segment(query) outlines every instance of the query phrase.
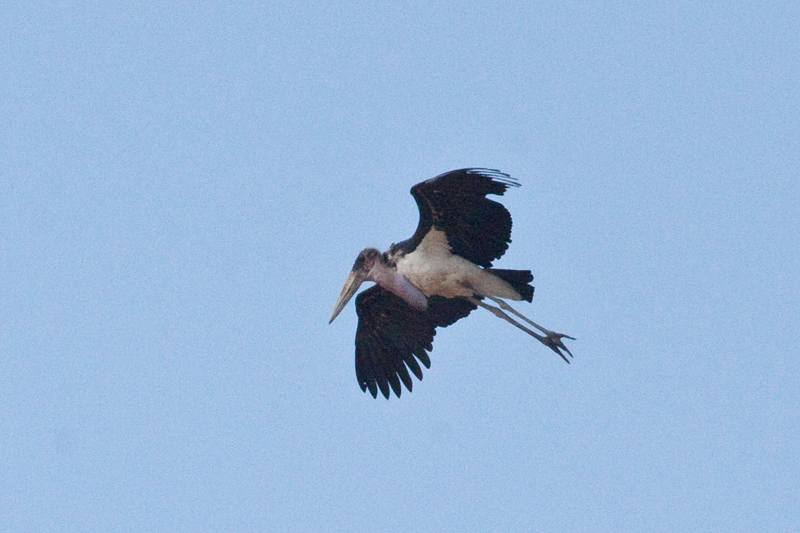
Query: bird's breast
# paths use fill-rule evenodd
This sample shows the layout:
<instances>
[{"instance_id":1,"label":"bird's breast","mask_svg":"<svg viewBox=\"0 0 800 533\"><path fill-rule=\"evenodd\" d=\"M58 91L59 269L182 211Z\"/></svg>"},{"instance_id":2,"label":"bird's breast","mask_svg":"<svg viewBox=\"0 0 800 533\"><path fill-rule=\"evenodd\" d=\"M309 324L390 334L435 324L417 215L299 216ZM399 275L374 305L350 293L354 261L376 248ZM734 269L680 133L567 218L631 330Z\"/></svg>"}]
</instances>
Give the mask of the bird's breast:
<instances>
[{"instance_id":1,"label":"bird's breast","mask_svg":"<svg viewBox=\"0 0 800 533\"><path fill-rule=\"evenodd\" d=\"M397 272L403 276L427 296L436 295L448 298L463 297L470 297L473 293L470 281L480 272L480 268L459 256L452 254L444 233L432 228L416 249L398 259L396 264Z\"/></svg>"}]
</instances>

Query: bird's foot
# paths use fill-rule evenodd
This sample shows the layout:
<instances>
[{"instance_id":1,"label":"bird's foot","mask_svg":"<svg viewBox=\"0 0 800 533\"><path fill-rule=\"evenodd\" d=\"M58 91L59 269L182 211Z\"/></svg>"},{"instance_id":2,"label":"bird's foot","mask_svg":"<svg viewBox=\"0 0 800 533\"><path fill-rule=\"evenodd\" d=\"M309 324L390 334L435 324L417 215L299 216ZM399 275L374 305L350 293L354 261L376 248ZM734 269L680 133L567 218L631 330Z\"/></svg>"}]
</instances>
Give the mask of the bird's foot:
<instances>
[{"instance_id":1,"label":"bird's foot","mask_svg":"<svg viewBox=\"0 0 800 533\"><path fill-rule=\"evenodd\" d=\"M562 339L564 338L572 340L576 340L573 337L563 334L553 332L548 330L549 331L545 331L546 336L542 342L556 353L569 364L569 361L561 350L562 350L571 357L573 356L567 347L563 344Z\"/></svg>"}]
</instances>

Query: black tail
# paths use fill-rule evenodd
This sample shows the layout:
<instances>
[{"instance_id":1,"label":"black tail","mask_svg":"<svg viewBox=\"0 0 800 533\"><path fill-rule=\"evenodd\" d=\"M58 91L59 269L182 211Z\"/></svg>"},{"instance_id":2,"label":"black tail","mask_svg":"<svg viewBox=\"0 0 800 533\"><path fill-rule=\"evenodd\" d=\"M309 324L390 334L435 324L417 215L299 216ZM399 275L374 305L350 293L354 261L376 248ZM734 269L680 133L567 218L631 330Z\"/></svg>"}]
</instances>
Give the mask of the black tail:
<instances>
[{"instance_id":1,"label":"black tail","mask_svg":"<svg viewBox=\"0 0 800 533\"><path fill-rule=\"evenodd\" d=\"M520 294L523 300L531 302L534 294L534 288L530 283L534 279L530 270L511 270L490 268L486 270L501 279L510 285Z\"/></svg>"}]
</instances>

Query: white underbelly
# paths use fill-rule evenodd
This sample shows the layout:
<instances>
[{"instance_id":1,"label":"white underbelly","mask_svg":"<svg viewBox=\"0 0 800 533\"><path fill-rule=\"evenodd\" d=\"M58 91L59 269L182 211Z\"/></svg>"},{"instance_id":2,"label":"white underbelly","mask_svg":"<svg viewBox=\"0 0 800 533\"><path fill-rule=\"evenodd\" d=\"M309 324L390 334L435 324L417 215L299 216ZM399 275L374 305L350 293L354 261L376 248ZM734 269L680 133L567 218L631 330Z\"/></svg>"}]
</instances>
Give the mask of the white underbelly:
<instances>
[{"instance_id":1,"label":"white underbelly","mask_svg":"<svg viewBox=\"0 0 800 533\"><path fill-rule=\"evenodd\" d=\"M489 295L501 298L516 300L520 299L520 295L507 283L474 264L459 256L451 253L444 232L433 229L413 252L399 259L396 265L398 272L428 297L436 295L448 298L463 297L471 297L477 294Z\"/></svg>"},{"instance_id":2,"label":"white underbelly","mask_svg":"<svg viewBox=\"0 0 800 533\"><path fill-rule=\"evenodd\" d=\"M427 296L437 295L449 298L461 296L466 297L472 296L474 292L471 287L470 280L475 277L470 270L479 268L452 254L447 257L438 257L434 260L428 257L410 254L397 263L397 270L401 274Z\"/></svg>"}]
</instances>

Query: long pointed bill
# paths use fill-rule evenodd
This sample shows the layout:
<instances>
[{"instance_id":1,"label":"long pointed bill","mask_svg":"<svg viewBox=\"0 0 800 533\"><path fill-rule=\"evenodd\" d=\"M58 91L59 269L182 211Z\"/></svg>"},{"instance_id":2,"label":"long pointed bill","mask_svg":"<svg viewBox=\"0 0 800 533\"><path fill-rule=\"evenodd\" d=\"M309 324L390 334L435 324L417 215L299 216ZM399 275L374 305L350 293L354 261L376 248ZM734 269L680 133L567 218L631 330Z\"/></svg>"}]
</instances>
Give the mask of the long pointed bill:
<instances>
[{"instance_id":1,"label":"long pointed bill","mask_svg":"<svg viewBox=\"0 0 800 533\"><path fill-rule=\"evenodd\" d=\"M329 325L337 317L355 293L366 278L366 273L360 270L351 272L346 281L339 297L337 301L329 322Z\"/></svg>"}]
</instances>

